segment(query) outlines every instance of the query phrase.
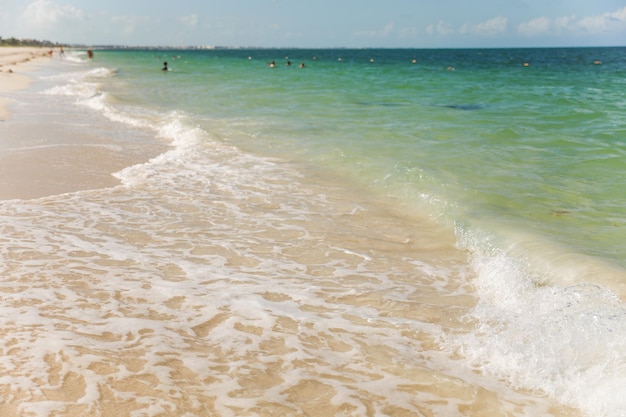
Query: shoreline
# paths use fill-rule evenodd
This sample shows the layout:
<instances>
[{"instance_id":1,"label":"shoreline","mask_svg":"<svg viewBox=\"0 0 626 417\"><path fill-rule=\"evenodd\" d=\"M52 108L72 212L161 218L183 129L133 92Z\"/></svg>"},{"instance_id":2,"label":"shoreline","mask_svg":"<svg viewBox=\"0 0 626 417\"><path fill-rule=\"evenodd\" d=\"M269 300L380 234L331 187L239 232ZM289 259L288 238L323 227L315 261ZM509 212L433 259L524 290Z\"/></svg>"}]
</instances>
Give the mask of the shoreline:
<instances>
[{"instance_id":1,"label":"shoreline","mask_svg":"<svg viewBox=\"0 0 626 417\"><path fill-rule=\"evenodd\" d=\"M33 72L32 87L7 95L15 101L13 118L0 124L0 194L29 192L50 194L41 200L0 202L3 218L3 329L7 372L0 394L9 400L0 407L4 412L63 413L69 417L100 410L106 416L118 414L121 406L139 413L148 406L176 413L305 413L322 416L344 413L507 415L583 416L575 406L601 410L618 408L608 394L622 381L617 367L619 314L586 301L588 287L565 291L547 281L538 282L491 247L469 221L465 237L420 207L421 199L403 197L431 179L414 164L405 145L415 126L391 132L397 140L353 158L349 163L387 157L391 145L403 151L375 181L353 181L369 165L327 164L322 158L355 148L351 131L343 133L342 125L352 127L353 115L364 106L353 105L346 114L331 108L338 120L319 116L334 129L316 131L311 114L299 110L334 100L337 91L331 83L323 98L308 94L319 82L283 90L302 94L302 107L290 106L282 119L261 119L264 113L243 112L231 87L206 101L233 112L174 113L179 104L150 107L148 89L132 90L134 100L124 100L120 85L137 87L123 78L86 76L91 98L102 106L89 106L83 95L71 93L83 77L120 60L62 62L53 58ZM311 132L311 148L333 140L329 153L283 155L267 138L302 135L303 143ZM159 137L178 145L170 155L128 171L128 186L119 186L109 173L159 152ZM175 97L181 86L155 68L152 78L164 85L160 97ZM199 77L179 93L186 99L208 81ZM245 99L268 104L268 90L262 87ZM130 123L153 109L153 127ZM483 256L479 263L461 244L464 240L480 243L471 248ZM363 116L380 113L388 106L375 104ZM120 123L102 108L129 116ZM576 259L557 268L559 272L580 264ZM351 146L341 149L332 132ZM556 259L538 250L539 261ZM91 191L62 194L70 187ZM149 75L139 66L135 80ZM369 83L361 82L365 96L370 94ZM383 126L391 117L371 120ZM299 118L292 129L286 129L291 118ZM391 107L393 122L401 108ZM600 377L609 383L593 385ZM584 370L601 369L590 376Z\"/></svg>"},{"instance_id":2,"label":"shoreline","mask_svg":"<svg viewBox=\"0 0 626 417\"><path fill-rule=\"evenodd\" d=\"M163 152L168 146L160 144L148 133L134 131L130 126L118 126L112 121L95 113L77 111L72 107L66 107L63 100L52 99L32 91L31 87L38 82L36 70L45 67L53 72L62 71L64 66L56 51L51 56L49 48L7 48L1 47L0 52L0 200L33 199L74 192L99 189L117 186L122 182L111 174L133 165L145 162Z\"/></svg>"},{"instance_id":3,"label":"shoreline","mask_svg":"<svg viewBox=\"0 0 626 417\"><path fill-rule=\"evenodd\" d=\"M27 88L34 80L28 75L33 69L33 65L41 62L42 58L51 58L50 49L46 48L30 47L0 47L0 122L10 118L12 113L9 108L11 100L1 96L6 93L17 91Z\"/></svg>"}]
</instances>

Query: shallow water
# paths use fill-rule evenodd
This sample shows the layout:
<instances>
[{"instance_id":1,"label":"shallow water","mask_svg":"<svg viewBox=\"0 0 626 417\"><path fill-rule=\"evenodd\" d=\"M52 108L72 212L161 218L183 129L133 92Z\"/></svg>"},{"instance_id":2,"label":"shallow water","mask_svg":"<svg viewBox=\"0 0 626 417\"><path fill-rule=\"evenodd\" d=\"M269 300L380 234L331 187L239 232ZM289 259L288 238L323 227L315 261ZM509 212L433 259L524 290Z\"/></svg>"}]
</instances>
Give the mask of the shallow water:
<instances>
[{"instance_id":1,"label":"shallow water","mask_svg":"<svg viewBox=\"0 0 626 417\"><path fill-rule=\"evenodd\" d=\"M58 130L27 139L53 148L60 143L98 164L117 159L119 184L27 200L0 202L2 281L0 409L3 415L228 416L258 415L625 416L626 406L619 394L625 383L626 314L621 297L624 283L622 180L606 178L624 166L623 92L615 88L624 67L624 49L416 51L97 51L93 62L79 54L40 70L34 88L16 95L18 115L0 128L27 125L32 109L56 109ZM2 135L14 151L20 139ZM171 72L160 72L162 60L168 60Z\"/></svg>"}]
</instances>

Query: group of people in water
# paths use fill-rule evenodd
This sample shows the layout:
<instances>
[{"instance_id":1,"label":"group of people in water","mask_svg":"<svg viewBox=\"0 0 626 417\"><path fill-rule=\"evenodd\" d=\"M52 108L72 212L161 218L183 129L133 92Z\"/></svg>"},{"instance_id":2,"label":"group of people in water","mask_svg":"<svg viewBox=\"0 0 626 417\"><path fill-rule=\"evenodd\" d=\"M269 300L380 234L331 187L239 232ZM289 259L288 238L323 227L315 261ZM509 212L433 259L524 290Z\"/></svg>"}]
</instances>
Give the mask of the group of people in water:
<instances>
[{"instance_id":1,"label":"group of people in water","mask_svg":"<svg viewBox=\"0 0 626 417\"><path fill-rule=\"evenodd\" d=\"M65 57L65 52L64 48L60 45L58 52L59 59L64 59ZM90 48L86 51L89 59L93 59L94 58L94 54L93 50ZM54 51L55 50L51 49L48 51L48 55L51 57L55 56L54 55Z\"/></svg>"},{"instance_id":2,"label":"group of people in water","mask_svg":"<svg viewBox=\"0 0 626 417\"><path fill-rule=\"evenodd\" d=\"M276 66L275 60L270 62L266 65L271 68L275 68ZM292 65L291 61L287 60L285 65L287 66L291 66ZM305 68L305 63L303 62L301 62L299 66L301 68Z\"/></svg>"},{"instance_id":3,"label":"group of people in water","mask_svg":"<svg viewBox=\"0 0 626 417\"><path fill-rule=\"evenodd\" d=\"M163 61L162 71L169 71L170 69L167 61ZM271 68L275 68L276 66L275 60L267 63L267 66ZM292 65L291 61L287 60L285 65L287 66L291 66ZM305 68L305 63L301 62L299 65L300 68Z\"/></svg>"},{"instance_id":4,"label":"group of people in water","mask_svg":"<svg viewBox=\"0 0 626 417\"><path fill-rule=\"evenodd\" d=\"M266 64L268 68L276 68L277 65L274 59ZM163 62L162 71L170 71L167 61ZM292 65L292 62L285 56L285 65L289 67ZM449 71L455 71L455 67L449 65L446 69ZM299 65L300 68L305 68L305 63L301 62ZM412 65L417 63L417 59L412 59L411 61ZM602 62L598 61L594 61L594 64L598 65ZM523 65L527 68L529 65L526 61ZM373 58L369 60L371 63L375 62ZM252 60L251 55L247 60ZM342 61L341 56L337 61ZM173 56L173 58L182 58L179 56L177 57ZM92 52L89 58L93 57ZM314 60L318 59L315 56L313 59Z\"/></svg>"}]
</instances>

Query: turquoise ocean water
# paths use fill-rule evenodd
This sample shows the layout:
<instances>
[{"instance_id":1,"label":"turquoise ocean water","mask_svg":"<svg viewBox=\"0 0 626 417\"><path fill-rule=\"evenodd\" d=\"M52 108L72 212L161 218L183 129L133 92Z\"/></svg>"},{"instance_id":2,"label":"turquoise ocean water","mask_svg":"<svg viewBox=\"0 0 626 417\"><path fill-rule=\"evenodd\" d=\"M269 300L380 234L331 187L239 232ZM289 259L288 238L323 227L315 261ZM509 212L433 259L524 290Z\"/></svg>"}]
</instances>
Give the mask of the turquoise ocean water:
<instances>
[{"instance_id":1,"label":"turquoise ocean water","mask_svg":"<svg viewBox=\"0 0 626 417\"><path fill-rule=\"evenodd\" d=\"M50 416L57 410L109 415L106 404L129 404L128 415L225 416L259 415L440 416L626 416L626 255L626 48L435 50L97 50L91 61L82 50L38 71L35 86L13 98L25 107L64 109L60 122L76 136L102 134L107 148L122 153L130 143L149 154L167 145L167 152L113 174L122 185L30 200L5 200L0 207L3 224L4 355L19 347L20 366L4 360L5 386L27 394L11 397L24 410ZM73 402L48 393L63 390L67 378L83 389ZM47 335L53 341L46 347L32 347L32 340ZM9 298L17 284L24 291Z\"/></svg>"},{"instance_id":2,"label":"turquoise ocean water","mask_svg":"<svg viewBox=\"0 0 626 417\"><path fill-rule=\"evenodd\" d=\"M161 52L102 52L98 55L117 71L111 93L133 103L147 102L162 111L181 110L190 115L200 127L210 132L215 120L233 120L240 129L239 136L226 131L223 138L254 152L281 157L288 155L350 179L376 192L390 193L408 204L437 199L432 209L463 225L481 227L484 222L504 228L529 232L579 254L594 256L626 268L624 233L626 207L624 203L625 101L624 95L626 50L619 48L598 49L438 50L350 50ZM161 64L154 59L159 55L170 63L169 79L152 70ZM275 71L264 71L269 61L277 62Z\"/></svg>"}]
</instances>

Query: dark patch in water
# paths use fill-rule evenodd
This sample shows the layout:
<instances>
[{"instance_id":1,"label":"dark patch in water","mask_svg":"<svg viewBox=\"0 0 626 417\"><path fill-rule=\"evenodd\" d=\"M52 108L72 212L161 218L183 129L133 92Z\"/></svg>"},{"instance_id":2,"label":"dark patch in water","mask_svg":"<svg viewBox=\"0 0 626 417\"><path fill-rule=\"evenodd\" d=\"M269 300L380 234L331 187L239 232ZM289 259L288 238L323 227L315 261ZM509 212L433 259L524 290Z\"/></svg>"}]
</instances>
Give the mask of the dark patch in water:
<instances>
[{"instance_id":1,"label":"dark patch in water","mask_svg":"<svg viewBox=\"0 0 626 417\"><path fill-rule=\"evenodd\" d=\"M468 111L473 110L479 110L485 108L485 105L479 104L452 104L450 105L443 105L442 107L450 108L452 109Z\"/></svg>"}]
</instances>

